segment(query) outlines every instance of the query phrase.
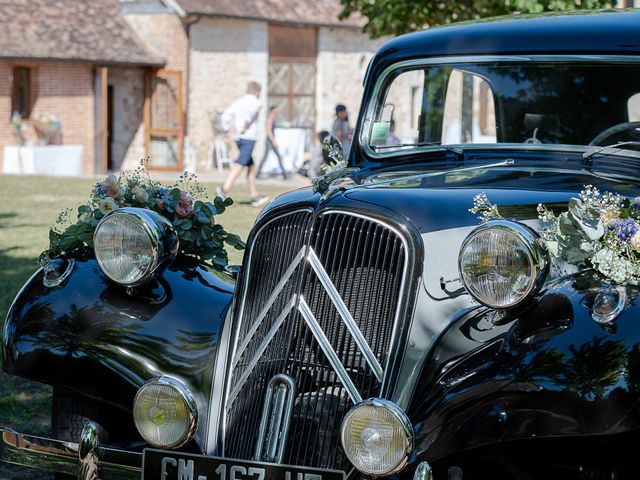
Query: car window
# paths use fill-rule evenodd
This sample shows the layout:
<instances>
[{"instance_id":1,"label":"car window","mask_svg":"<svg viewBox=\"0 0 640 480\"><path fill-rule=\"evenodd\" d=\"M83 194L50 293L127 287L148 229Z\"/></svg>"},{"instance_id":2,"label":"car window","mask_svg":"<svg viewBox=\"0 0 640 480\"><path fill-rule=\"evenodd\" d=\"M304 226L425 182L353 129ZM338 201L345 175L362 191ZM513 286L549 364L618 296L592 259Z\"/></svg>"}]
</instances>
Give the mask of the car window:
<instances>
[{"instance_id":1,"label":"car window","mask_svg":"<svg viewBox=\"0 0 640 480\"><path fill-rule=\"evenodd\" d=\"M628 111L629 121L640 121L640 93L637 93L630 97L627 104L628 106Z\"/></svg>"},{"instance_id":2,"label":"car window","mask_svg":"<svg viewBox=\"0 0 640 480\"><path fill-rule=\"evenodd\" d=\"M418 138L419 119L422 109L424 82L424 70L414 70L399 75L393 82L387 92L386 100L381 112L374 139L375 145L391 145L412 144L416 142Z\"/></svg>"},{"instance_id":3,"label":"car window","mask_svg":"<svg viewBox=\"0 0 640 480\"><path fill-rule=\"evenodd\" d=\"M454 68L451 73L447 87L445 100L441 143L446 144L471 143L496 143L495 105L492 91L487 82L477 75L470 74Z\"/></svg>"}]
</instances>

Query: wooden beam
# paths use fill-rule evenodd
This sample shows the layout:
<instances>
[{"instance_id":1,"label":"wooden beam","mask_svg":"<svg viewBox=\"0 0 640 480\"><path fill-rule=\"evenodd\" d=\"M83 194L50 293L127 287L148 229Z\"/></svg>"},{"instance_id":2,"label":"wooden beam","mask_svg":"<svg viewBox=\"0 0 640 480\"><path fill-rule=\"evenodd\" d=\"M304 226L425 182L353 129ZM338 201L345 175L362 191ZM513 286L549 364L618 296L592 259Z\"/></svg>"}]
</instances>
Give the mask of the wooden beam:
<instances>
[{"instance_id":1,"label":"wooden beam","mask_svg":"<svg viewBox=\"0 0 640 480\"><path fill-rule=\"evenodd\" d=\"M150 153L150 132L151 128L150 117L151 85L152 71L146 71L144 81L144 101L143 114L144 130L145 132L144 137L145 153L145 157L149 157Z\"/></svg>"},{"instance_id":2,"label":"wooden beam","mask_svg":"<svg viewBox=\"0 0 640 480\"><path fill-rule=\"evenodd\" d=\"M108 170L108 144L109 140L108 133L108 68L103 66L98 68L97 71L100 81L100 94L99 107L100 129L99 133L100 139L100 163L101 173L106 173Z\"/></svg>"}]
</instances>

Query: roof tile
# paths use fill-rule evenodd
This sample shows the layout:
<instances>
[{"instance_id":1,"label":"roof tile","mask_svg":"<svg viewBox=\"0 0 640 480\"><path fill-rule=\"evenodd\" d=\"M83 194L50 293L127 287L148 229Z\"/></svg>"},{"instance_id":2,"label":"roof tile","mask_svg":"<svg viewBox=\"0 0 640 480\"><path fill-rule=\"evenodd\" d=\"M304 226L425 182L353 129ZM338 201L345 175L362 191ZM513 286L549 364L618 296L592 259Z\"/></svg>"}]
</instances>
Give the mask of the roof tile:
<instances>
[{"instance_id":1,"label":"roof tile","mask_svg":"<svg viewBox=\"0 0 640 480\"><path fill-rule=\"evenodd\" d=\"M342 9L339 0L206 0L177 0L178 4L185 10L187 14L200 15L223 16L258 19L279 22L318 25L353 27L363 27L366 19L359 15L353 15L343 21L339 20L338 16Z\"/></svg>"},{"instance_id":2,"label":"roof tile","mask_svg":"<svg viewBox=\"0 0 640 480\"><path fill-rule=\"evenodd\" d=\"M160 66L164 64L163 59L147 51L123 17L118 14L118 0L85 1L81 0L1 0L0 5L0 18L6 19L0 22L0 58L38 59L84 61L107 64L127 64Z\"/></svg>"}]
</instances>

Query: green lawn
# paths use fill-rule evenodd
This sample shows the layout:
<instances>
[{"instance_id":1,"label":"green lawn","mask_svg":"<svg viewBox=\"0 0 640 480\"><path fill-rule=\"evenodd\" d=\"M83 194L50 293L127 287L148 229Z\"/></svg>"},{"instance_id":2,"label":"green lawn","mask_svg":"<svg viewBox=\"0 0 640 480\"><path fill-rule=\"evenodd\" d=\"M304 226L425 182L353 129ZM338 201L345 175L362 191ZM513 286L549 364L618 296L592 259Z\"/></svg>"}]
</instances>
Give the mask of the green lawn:
<instances>
[{"instance_id":1,"label":"green lawn","mask_svg":"<svg viewBox=\"0 0 640 480\"><path fill-rule=\"evenodd\" d=\"M0 176L0 323L2 325L12 300L22 285L38 266L36 262L38 255L47 246L48 230L62 209L73 208L86 201L91 187L97 179L67 179L36 177ZM44 435L49 434L50 398L50 387L6 375L0 371L0 425L6 425L26 432ZM237 202L218 218L228 231L239 234L245 240L259 210L248 205L249 195L243 183L234 188L233 197ZM285 184L261 184L260 192L272 198L292 187ZM242 252L230 249L230 263L241 263ZM0 480L7 478L5 467L0 466ZM203 183L212 197L214 185Z\"/></svg>"}]
</instances>

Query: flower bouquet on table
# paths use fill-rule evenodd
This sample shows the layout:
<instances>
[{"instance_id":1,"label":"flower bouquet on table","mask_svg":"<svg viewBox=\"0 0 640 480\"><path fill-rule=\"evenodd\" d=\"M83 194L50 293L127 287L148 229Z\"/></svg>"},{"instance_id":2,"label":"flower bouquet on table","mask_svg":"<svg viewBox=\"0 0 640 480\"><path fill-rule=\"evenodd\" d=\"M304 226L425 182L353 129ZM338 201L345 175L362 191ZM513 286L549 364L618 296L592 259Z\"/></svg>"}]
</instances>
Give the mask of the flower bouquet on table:
<instances>
[{"instance_id":1,"label":"flower bouquet on table","mask_svg":"<svg viewBox=\"0 0 640 480\"><path fill-rule=\"evenodd\" d=\"M57 256L85 247L93 247L93 235L99 221L108 213L121 207L133 207L149 209L168 219L173 226L179 238L180 252L210 263L216 269L223 269L228 263L228 256L225 245L241 250L246 246L239 236L226 231L223 226L215 221L215 216L224 212L233 202L230 198L223 199L219 197L209 201L205 188L198 182L194 174L186 173L181 174L176 183L170 186L165 186L151 179L146 168L146 160L136 170L125 172L119 177L110 174L104 181L95 184L91 191L88 203L78 207L76 222L71 221L72 210L68 209L61 213L49 234L49 246L40 256L41 263L46 263Z\"/></svg>"},{"instance_id":2,"label":"flower bouquet on table","mask_svg":"<svg viewBox=\"0 0 640 480\"><path fill-rule=\"evenodd\" d=\"M32 121L35 130L40 140L43 145L57 145L61 143L61 133L62 125L60 120L55 116L51 114L40 114L37 118Z\"/></svg>"},{"instance_id":3,"label":"flower bouquet on table","mask_svg":"<svg viewBox=\"0 0 640 480\"><path fill-rule=\"evenodd\" d=\"M592 268L614 284L621 285L640 285L640 198L630 199L619 194L608 192L602 192L588 184L580 193L579 197L570 199L567 210L557 215L542 204L538 205L539 218L542 222L541 237L551 256L580 268ZM470 212L479 214L482 222L501 217L496 206L491 203L485 194L481 193L474 198L474 205Z\"/></svg>"}]
</instances>

